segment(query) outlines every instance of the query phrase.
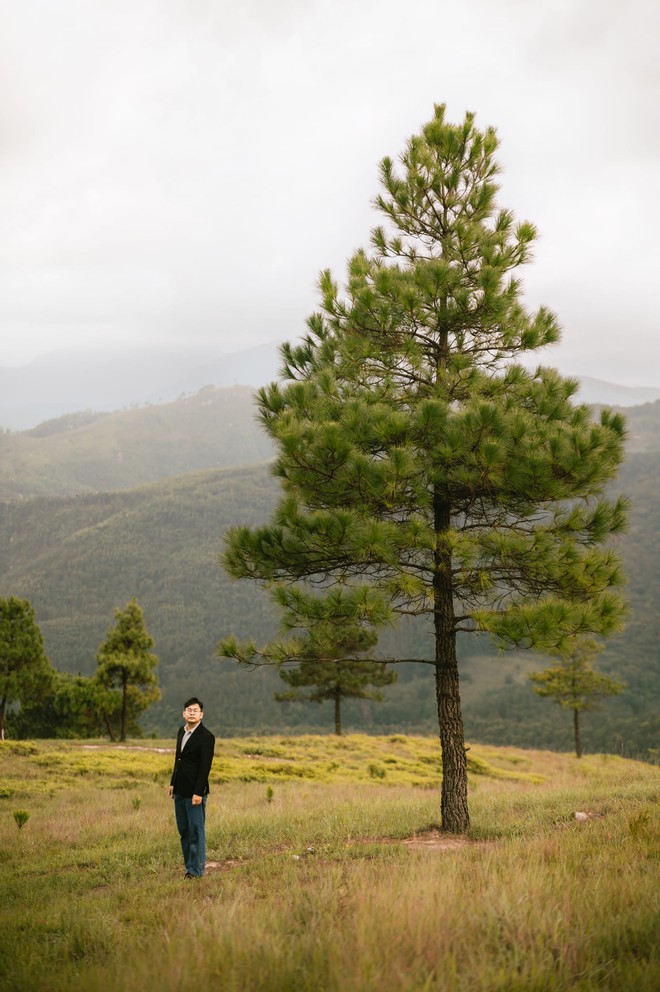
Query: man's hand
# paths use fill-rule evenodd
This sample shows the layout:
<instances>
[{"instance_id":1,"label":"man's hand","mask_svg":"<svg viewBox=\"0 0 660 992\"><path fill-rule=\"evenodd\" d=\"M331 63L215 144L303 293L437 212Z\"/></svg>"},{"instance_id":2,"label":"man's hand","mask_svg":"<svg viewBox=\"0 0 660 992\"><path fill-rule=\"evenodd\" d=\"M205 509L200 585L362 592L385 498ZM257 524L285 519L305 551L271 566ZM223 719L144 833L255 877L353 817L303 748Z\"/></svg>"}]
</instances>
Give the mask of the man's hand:
<instances>
[{"instance_id":1,"label":"man's hand","mask_svg":"<svg viewBox=\"0 0 660 992\"><path fill-rule=\"evenodd\" d=\"M174 788L171 784L168 788L168 794L169 798L173 798L174 794Z\"/></svg>"},{"instance_id":2,"label":"man's hand","mask_svg":"<svg viewBox=\"0 0 660 992\"><path fill-rule=\"evenodd\" d=\"M201 796L194 794L192 797L192 805L194 806L202 804L203 800Z\"/></svg>"}]
</instances>

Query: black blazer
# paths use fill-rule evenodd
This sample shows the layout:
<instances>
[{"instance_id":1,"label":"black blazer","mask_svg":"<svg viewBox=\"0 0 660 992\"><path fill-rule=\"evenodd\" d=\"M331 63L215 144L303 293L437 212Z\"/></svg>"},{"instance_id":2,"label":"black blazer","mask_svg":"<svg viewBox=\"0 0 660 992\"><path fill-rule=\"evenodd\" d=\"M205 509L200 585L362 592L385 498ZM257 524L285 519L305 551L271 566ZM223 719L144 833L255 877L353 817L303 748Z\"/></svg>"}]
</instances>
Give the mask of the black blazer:
<instances>
[{"instance_id":1,"label":"black blazer","mask_svg":"<svg viewBox=\"0 0 660 992\"><path fill-rule=\"evenodd\" d=\"M201 722L189 739L182 752L181 745L185 727L180 727L178 732L174 767L170 783L174 790L175 794L189 798L195 795L205 796L210 792L208 780L214 754L215 737Z\"/></svg>"}]
</instances>

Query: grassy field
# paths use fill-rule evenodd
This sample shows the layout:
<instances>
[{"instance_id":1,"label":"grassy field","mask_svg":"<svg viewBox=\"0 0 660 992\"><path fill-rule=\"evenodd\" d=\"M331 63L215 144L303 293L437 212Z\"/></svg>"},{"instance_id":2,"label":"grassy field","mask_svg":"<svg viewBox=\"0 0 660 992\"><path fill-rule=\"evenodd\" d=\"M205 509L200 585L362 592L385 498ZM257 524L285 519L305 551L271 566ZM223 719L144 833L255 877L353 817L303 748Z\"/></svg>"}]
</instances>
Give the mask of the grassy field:
<instances>
[{"instance_id":1,"label":"grassy field","mask_svg":"<svg viewBox=\"0 0 660 992\"><path fill-rule=\"evenodd\" d=\"M476 746L469 751L472 830L466 839L438 833L440 760L436 739L419 737L345 737L245 738L219 741L207 814L208 870L201 882L185 882L171 804L165 795L172 761L171 742L137 741L126 747L100 742L0 742L0 985L4 992L190 992L201 988L242 992L511 992L518 990L629 990L655 992L660 986L660 806L660 768L609 756L586 757Z\"/></svg>"}]
</instances>

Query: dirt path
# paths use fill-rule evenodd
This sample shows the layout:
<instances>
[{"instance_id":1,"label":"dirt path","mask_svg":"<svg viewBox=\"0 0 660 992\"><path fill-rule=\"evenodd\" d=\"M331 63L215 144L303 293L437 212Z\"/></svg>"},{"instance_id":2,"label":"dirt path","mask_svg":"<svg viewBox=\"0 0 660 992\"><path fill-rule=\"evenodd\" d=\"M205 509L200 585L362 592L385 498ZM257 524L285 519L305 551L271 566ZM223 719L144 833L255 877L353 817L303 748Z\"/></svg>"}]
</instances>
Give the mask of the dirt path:
<instances>
[{"instance_id":1,"label":"dirt path","mask_svg":"<svg viewBox=\"0 0 660 992\"><path fill-rule=\"evenodd\" d=\"M145 751L159 753L174 753L175 749L174 747L163 748L161 747L151 747L139 745L133 745L117 744L110 742L108 744L98 745L84 744L79 746L83 749L105 749L109 748L116 749Z\"/></svg>"}]
</instances>

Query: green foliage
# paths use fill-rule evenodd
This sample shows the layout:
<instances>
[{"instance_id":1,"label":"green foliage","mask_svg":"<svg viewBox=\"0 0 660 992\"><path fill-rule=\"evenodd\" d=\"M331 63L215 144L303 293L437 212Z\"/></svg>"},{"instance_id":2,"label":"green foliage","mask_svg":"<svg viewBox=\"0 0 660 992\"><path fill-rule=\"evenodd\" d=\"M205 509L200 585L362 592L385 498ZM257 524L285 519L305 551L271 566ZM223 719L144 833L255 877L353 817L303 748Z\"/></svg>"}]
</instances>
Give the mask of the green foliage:
<instances>
[{"instance_id":1,"label":"green foliage","mask_svg":"<svg viewBox=\"0 0 660 992\"><path fill-rule=\"evenodd\" d=\"M6 721L7 735L12 738L54 737L59 736L57 731L59 719L53 704L56 686L62 676L49 663L43 665L33 674L28 691L22 694L20 705L12 707L7 714Z\"/></svg>"},{"instance_id":2,"label":"green foliage","mask_svg":"<svg viewBox=\"0 0 660 992\"><path fill-rule=\"evenodd\" d=\"M396 673L388 669L384 663L368 660L350 659L342 657L334 659L325 651L316 652L314 647L311 651L303 651L303 660L293 669L279 668L280 677L291 686L291 691L276 693L275 698L279 701L293 701L304 700L316 703L331 701L335 703L335 733L341 734L340 706L343 700L348 698L382 700L383 694L376 688L393 684L397 678ZM345 650L340 646L335 646L332 653Z\"/></svg>"},{"instance_id":3,"label":"green foliage","mask_svg":"<svg viewBox=\"0 0 660 992\"><path fill-rule=\"evenodd\" d=\"M446 122L444 106L436 106L433 119L406 143L399 172L389 157L381 163L381 193L374 202L389 224L372 231L370 250L358 250L349 261L347 281L342 291L327 270L320 278L320 311L311 316L303 343L283 346L283 379L258 392L260 418L278 450L273 470L284 492L268 526L232 528L223 561L232 576L257 579L271 587L291 626L310 630L328 623L385 626L400 616L427 616L432 622L439 727L443 750L442 816L444 829L462 833L468 828L467 777L456 646L458 632L487 632L502 646L549 650L586 631L608 636L622 629L625 606L617 587L624 583L621 563L609 540L625 528L627 502L603 493L622 459L625 430L623 416L605 409L595 423L587 407L571 402L578 385L548 368L527 371L516 359L559 339L558 321L546 307L527 311L516 270L530 259L535 228L495 205L497 138L492 128L479 132L470 113L459 126Z\"/></svg>"},{"instance_id":4,"label":"green foliage","mask_svg":"<svg viewBox=\"0 0 660 992\"><path fill-rule=\"evenodd\" d=\"M341 705L345 699L369 699L379 701L384 697L377 689L393 684L397 679L396 672L388 671L385 664L362 656L377 644L377 635L374 631L356 626L339 627L332 623L317 624L306 637L272 642L258 649L251 640L240 645L233 636L220 642L218 652L221 656L232 657L243 663L253 664L258 657L262 663L277 665L281 679L292 688L287 692L275 692L275 699L281 702L307 701L319 704L331 700L334 704L335 733L341 735ZM283 625L286 630L289 625L289 612L284 610ZM292 669L285 667L294 662Z\"/></svg>"},{"instance_id":5,"label":"green foliage","mask_svg":"<svg viewBox=\"0 0 660 992\"><path fill-rule=\"evenodd\" d=\"M559 665L550 667L539 673L532 673L528 676L534 684L534 691L540 696L548 698L562 706L573 710L576 755L581 758L582 752L579 715L581 711L595 708L598 700L608 696L617 695L623 691L624 686L619 682L595 671L591 666L591 661L603 647L592 639L582 638L577 639L558 654L560 661Z\"/></svg>"},{"instance_id":6,"label":"green foliage","mask_svg":"<svg viewBox=\"0 0 660 992\"><path fill-rule=\"evenodd\" d=\"M29 812L22 809L18 809L13 811L13 817L16 823L19 830L19 832L27 822L30 816Z\"/></svg>"},{"instance_id":7,"label":"green foliage","mask_svg":"<svg viewBox=\"0 0 660 992\"><path fill-rule=\"evenodd\" d=\"M576 711L593 709L603 697L620 694L624 687L621 683L597 672L591 666L591 660L602 647L591 639L583 639L568 647L560 656L560 664L547 668L541 672L530 674L529 678L534 683L534 691L540 696L549 698L561 706Z\"/></svg>"},{"instance_id":8,"label":"green foliage","mask_svg":"<svg viewBox=\"0 0 660 992\"><path fill-rule=\"evenodd\" d=\"M34 609L28 600L11 596L7 599L0 599L0 737L4 737L5 717L8 704L15 702L28 702L32 694L38 693L44 682L48 682L50 665L45 654L43 640Z\"/></svg>"},{"instance_id":9,"label":"green foliage","mask_svg":"<svg viewBox=\"0 0 660 992\"><path fill-rule=\"evenodd\" d=\"M136 599L132 598L123 610L115 609L115 623L108 631L106 639L100 646L97 656L97 679L100 685L108 689L118 688L121 693L121 704L119 740L125 741L130 720L160 697L157 677L154 670L159 660L150 650L155 642L147 631L142 611Z\"/></svg>"},{"instance_id":10,"label":"green foliage","mask_svg":"<svg viewBox=\"0 0 660 992\"><path fill-rule=\"evenodd\" d=\"M212 729L229 735L262 732L324 732L330 727L325 707L281 706L272 696L282 686L275 670L248 671L213 659L216 640L228 630L263 641L275 634L275 616L261 590L248 583L235 583L215 564L220 544L209 538L233 525L266 520L274 507L275 485L262 466L175 479L129 493L30 501L0 507L0 596L18 592L33 603L49 659L60 673L94 675L95 654L115 605L137 593L158 648L161 700L139 717L144 731L169 735L179 718L180 701L201 685ZM660 597L660 507L655 496L660 480L660 453L627 456L616 485L631 495L630 530L618 540L628 575L629 619L624 633L610 640L599 667L627 684L626 694L604 700L597 720L584 713L585 747L592 751L612 751L633 757L646 756L660 737L660 718L652 702L660 696L660 614L654 607ZM545 701L530 694L526 671L539 665L527 651L496 653L486 638L458 634L465 733L471 741L571 750L571 726L556 719ZM438 717L427 664L398 666L399 683L383 689L382 703L348 699L343 707L345 729L373 733L432 733ZM382 632L379 641L379 658L429 657L429 630L423 619L404 619L394 628ZM57 736L66 732L68 722L47 704L53 720L43 729L16 726L23 710L8 712L7 726L10 737ZM637 436L639 407L626 411L632 435ZM647 436L660 439L660 404L654 404L655 432ZM108 733L102 724L82 736Z\"/></svg>"},{"instance_id":11,"label":"green foliage","mask_svg":"<svg viewBox=\"0 0 660 992\"><path fill-rule=\"evenodd\" d=\"M58 725L61 729L53 736L82 737L96 737L106 731L112 740L116 735L115 728L120 721L122 706L122 691L105 684L98 674L94 678L64 675L60 677L53 703L54 709L58 716ZM129 728L134 732L139 732L134 713L129 709Z\"/></svg>"}]
</instances>

